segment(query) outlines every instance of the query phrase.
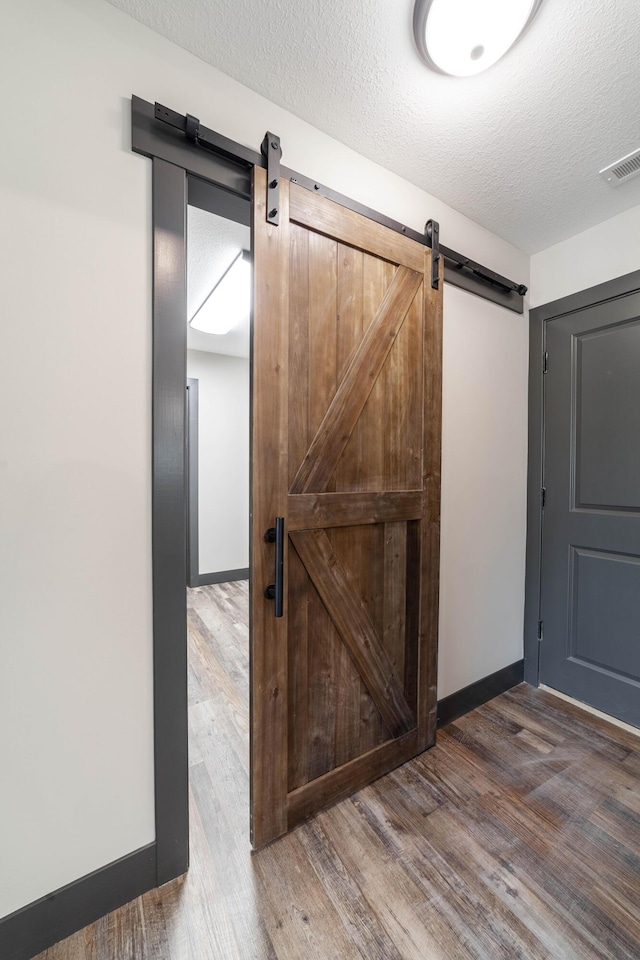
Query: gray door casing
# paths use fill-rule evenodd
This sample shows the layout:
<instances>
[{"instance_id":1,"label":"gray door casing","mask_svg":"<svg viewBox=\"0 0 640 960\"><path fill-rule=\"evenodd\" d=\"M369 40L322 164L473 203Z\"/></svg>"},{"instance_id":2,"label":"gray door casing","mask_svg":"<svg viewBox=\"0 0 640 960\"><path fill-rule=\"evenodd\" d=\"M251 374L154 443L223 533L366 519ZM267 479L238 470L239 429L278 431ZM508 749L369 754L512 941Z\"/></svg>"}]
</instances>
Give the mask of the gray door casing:
<instances>
[{"instance_id":1,"label":"gray door casing","mask_svg":"<svg viewBox=\"0 0 640 960\"><path fill-rule=\"evenodd\" d=\"M618 718L640 727L640 272L534 310L531 315L529 512L525 630L526 680L543 683Z\"/></svg>"}]
</instances>

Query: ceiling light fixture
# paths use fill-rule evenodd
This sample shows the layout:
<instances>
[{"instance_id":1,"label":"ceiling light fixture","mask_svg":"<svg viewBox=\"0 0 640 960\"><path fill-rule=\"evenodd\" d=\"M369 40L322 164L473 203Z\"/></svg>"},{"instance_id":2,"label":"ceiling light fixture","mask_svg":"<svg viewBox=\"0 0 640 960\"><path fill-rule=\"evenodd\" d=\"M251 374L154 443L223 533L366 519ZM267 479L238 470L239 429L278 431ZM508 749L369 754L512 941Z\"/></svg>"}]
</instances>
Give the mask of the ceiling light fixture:
<instances>
[{"instance_id":1,"label":"ceiling light fixture","mask_svg":"<svg viewBox=\"0 0 640 960\"><path fill-rule=\"evenodd\" d=\"M190 324L192 328L209 334L224 335L247 319L250 311L250 283L251 275L249 251L241 250L191 319Z\"/></svg>"},{"instance_id":2,"label":"ceiling light fixture","mask_svg":"<svg viewBox=\"0 0 640 960\"><path fill-rule=\"evenodd\" d=\"M470 76L480 73L495 64L515 43L532 20L543 0L416 0L414 11L414 32L418 50L429 66L437 72L457 76Z\"/></svg>"}]
</instances>

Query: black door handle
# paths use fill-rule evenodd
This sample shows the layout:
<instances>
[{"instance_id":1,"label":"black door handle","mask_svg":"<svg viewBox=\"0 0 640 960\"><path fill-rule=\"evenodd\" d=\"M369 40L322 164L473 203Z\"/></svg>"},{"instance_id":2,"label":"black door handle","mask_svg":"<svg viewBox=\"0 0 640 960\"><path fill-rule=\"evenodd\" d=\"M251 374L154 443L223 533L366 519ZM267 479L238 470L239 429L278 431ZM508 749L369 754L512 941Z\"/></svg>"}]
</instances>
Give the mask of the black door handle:
<instances>
[{"instance_id":1,"label":"black door handle","mask_svg":"<svg viewBox=\"0 0 640 960\"><path fill-rule=\"evenodd\" d=\"M267 599L274 600L274 617L283 617L284 570L284 517L276 517L275 527L270 527L265 533L264 538L266 542L271 543L275 542L275 583L269 584L265 589L264 594Z\"/></svg>"}]
</instances>

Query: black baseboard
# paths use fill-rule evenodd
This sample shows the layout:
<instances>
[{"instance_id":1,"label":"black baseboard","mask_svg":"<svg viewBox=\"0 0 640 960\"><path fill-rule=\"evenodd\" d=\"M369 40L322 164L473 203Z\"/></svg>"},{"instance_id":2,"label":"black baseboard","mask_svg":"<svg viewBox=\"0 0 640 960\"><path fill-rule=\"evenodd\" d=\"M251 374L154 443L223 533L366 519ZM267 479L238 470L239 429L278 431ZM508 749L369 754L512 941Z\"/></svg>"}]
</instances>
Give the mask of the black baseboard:
<instances>
[{"instance_id":1,"label":"black baseboard","mask_svg":"<svg viewBox=\"0 0 640 960\"><path fill-rule=\"evenodd\" d=\"M0 920L0 957L4 960L27 960L154 887L156 883L156 846L154 842L36 901Z\"/></svg>"},{"instance_id":2,"label":"black baseboard","mask_svg":"<svg viewBox=\"0 0 640 960\"><path fill-rule=\"evenodd\" d=\"M524 660L520 660L462 689L439 701L437 707L437 727L442 727L522 682L524 677Z\"/></svg>"},{"instance_id":3,"label":"black baseboard","mask_svg":"<svg viewBox=\"0 0 640 960\"><path fill-rule=\"evenodd\" d=\"M222 571L214 573L200 574L198 577L198 586L203 586L230 582L249 579L249 568L241 568L239 569Z\"/></svg>"}]
</instances>

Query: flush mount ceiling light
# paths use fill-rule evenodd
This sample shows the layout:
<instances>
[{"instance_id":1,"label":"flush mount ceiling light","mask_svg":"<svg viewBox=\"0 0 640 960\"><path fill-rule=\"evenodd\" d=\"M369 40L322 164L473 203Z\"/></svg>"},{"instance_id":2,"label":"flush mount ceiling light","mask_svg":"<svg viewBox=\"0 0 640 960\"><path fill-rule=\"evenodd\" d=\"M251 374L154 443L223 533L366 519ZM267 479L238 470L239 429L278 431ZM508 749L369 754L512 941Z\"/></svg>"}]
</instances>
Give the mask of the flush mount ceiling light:
<instances>
[{"instance_id":1,"label":"flush mount ceiling light","mask_svg":"<svg viewBox=\"0 0 640 960\"><path fill-rule=\"evenodd\" d=\"M419 52L430 67L438 72L456 76L470 76L481 72L495 64L515 43L532 20L543 0L416 0L414 11L414 33Z\"/></svg>"},{"instance_id":2,"label":"flush mount ceiling light","mask_svg":"<svg viewBox=\"0 0 640 960\"><path fill-rule=\"evenodd\" d=\"M248 251L242 250L237 255L190 321L191 328L210 334L223 335L247 320L250 309L250 289L251 275L249 255Z\"/></svg>"}]
</instances>

